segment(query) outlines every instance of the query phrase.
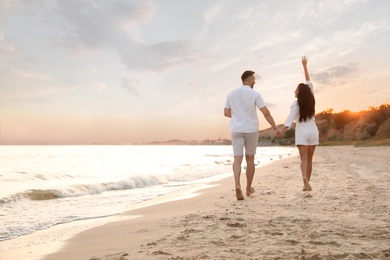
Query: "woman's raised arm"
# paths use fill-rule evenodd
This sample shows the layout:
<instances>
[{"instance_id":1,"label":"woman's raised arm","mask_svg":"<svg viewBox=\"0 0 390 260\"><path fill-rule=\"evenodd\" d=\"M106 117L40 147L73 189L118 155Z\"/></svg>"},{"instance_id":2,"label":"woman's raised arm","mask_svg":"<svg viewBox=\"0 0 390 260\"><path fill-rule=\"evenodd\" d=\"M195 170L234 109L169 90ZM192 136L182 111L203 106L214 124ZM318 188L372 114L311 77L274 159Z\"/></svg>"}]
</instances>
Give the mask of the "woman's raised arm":
<instances>
[{"instance_id":1,"label":"woman's raised arm","mask_svg":"<svg viewBox=\"0 0 390 260\"><path fill-rule=\"evenodd\" d=\"M310 81L310 78L309 73L307 67L308 58L305 56L303 56L302 59L302 64L304 69L305 77L306 81Z\"/></svg>"}]
</instances>

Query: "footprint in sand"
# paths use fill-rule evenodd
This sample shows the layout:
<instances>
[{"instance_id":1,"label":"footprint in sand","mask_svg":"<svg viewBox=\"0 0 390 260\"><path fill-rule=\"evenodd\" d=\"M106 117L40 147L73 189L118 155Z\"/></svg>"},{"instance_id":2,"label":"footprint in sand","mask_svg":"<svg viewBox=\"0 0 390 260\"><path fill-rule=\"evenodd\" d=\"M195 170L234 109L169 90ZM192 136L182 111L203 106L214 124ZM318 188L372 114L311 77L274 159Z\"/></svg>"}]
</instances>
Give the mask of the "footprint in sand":
<instances>
[{"instance_id":1,"label":"footprint in sand","mask_svg":"<svg viewBox=\"0 0 390 260\"><path fill-rule=\"evenodd\" d=\"M103 260L107 259L124 260L128 260L127 256L129 256L129 254L124 252L118 252L120 253L106 255L101 258L99 257L93 257L88 260Z\"/></svg>"},{"instance_id":2,"label":"footprint in sand","mask_svg":"<svg viewBox=\"0 0 390 260\"><path fill-rule=\"evenodd\" d=\"M241 227L246 227L246 224L244 223L234 222L236 223L227 223L227 226L230 227L238 227L243 228Z\"/></svg>"},{"instance_id":3,"label":"footprint in sand","mask_svg":"<svg viewBox=\"0 0 390 260\"><path fill-rule=\"evenodd\" d=\"M172 255L172 254L159 250L157 251L152 252L153 255Z\"/></svg>"},{"instance_id":4,"label":"footprint in sand","mask_svg":"<svg viewBox=\"0 0 390 260\"><path fill-rule=\"evenodd\" d=\"M313 196L312 192L309 192L305 194L304 197L305 198L312 198Z\"/></svg>"}]
</instances>

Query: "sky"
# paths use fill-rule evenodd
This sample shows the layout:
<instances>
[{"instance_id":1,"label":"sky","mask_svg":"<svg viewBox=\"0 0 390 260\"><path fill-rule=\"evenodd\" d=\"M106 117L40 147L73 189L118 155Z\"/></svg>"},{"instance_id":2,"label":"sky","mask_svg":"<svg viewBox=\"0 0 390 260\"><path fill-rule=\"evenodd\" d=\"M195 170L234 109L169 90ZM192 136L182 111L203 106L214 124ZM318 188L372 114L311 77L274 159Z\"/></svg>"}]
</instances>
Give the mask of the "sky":
<instances>
[{"instance_id":1,"label":"sky","mask_svg":"<svg viewBox=\"0 0 390 260\"><path fill-rule=\"evenodd\" d=\"M332 107L337 113L348 109L355 112L390 102L390 0L280 0L276 1L256 0L163 0L110 0L0 0L0 114L1 144L129 144L178 139L183 140L230 139L229 119L223 116L223 110L228 93L241 85L240 75L246 70L255 70L257 80L254 89L261 94L277 124L284 124L294 99L294 90L299 83L305 81L300 58L305 54L309 59L308 66L315 93L317 113ZM259 110L260 130L270 127Z\"/></svg>"}]
</instances>

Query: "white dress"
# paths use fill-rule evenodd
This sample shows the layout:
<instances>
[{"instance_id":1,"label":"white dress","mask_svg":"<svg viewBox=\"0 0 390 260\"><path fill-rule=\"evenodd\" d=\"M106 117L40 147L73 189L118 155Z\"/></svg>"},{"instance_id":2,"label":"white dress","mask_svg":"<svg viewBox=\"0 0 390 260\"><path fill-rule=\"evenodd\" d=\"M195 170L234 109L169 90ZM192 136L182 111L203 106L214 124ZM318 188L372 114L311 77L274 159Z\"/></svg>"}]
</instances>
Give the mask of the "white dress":
<instances>
[{"instance_id":1,"label":"white dress","mask_svg":"<svg viewBox=\"0 0 390 260\"><path fill-rule=\"evenodd\" d=\"M290 128L294 120L296 122L295 137L295 145L319 145L319 132L317 127L315 123L315 116L311 117L308 121L304 122L299 122L299 105L296 99L290 108L290 113L286 121L285 126ZM313 86L310 81L306 81L306 83L310 88L313 94Z\"/></svg>"}]
</instances>

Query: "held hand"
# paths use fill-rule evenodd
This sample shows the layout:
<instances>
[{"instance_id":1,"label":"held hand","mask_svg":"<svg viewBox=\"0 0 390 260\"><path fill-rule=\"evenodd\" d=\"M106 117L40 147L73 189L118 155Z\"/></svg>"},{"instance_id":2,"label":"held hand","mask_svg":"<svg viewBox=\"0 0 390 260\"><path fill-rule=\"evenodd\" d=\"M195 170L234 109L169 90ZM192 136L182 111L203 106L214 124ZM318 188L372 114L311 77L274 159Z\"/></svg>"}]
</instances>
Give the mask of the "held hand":
<instances>
[{"instance_id":1,"label":"held hand","mask_svg":"<svg viewBox=\"0 0 390 260\"><path fill-rule=\"evenodd\" d=\"M302 56L302 64L303 66L307 66L308 58L306 56Z\"/></svg>"},{"instance_id":2,"label":"held hand","mask_svg":"<svg viewBox=\"0 0 390 260\"><path fill-rule=\"evenodd\" d=\"M276 136L277 138L281 138L282 136L281 131L278 129L274 131L276 131Z\"/></svg>"},{"instance_id":3,"label":"held hand","mask_svg":"<svg viewBox=\"0 0 390 260\"><path fill-rule=\"evenodd\" d=\"M280 132L280 137L282 137L288 128L287 127L283 127L281 131Z\"/></svg>"}]
</instances>

